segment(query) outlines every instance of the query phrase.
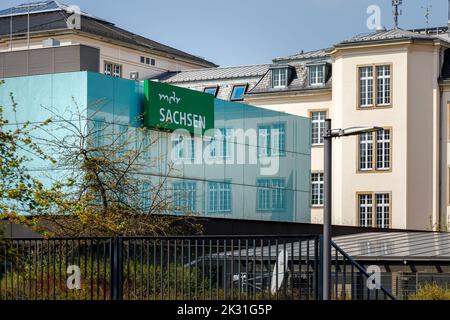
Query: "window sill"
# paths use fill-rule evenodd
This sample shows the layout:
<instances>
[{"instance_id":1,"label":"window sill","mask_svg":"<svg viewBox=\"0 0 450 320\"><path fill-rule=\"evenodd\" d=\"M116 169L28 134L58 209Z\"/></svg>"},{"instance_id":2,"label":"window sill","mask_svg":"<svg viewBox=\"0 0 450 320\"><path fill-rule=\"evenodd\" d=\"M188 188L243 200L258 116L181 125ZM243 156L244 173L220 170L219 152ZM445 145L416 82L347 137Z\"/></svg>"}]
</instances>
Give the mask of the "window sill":
<instances>
[{"instance_id":1,"label":"window sill","mask_svg":"<svg viewBox=\"0 0 450 320\"><path fill-rule=\"evenodd\" d=\"M312 209L323 209L324 207L324 205L312 205L312 207L311 205Z\"/></svg>"},{"instance_id":2,"label":"window sill","mask_svg":"<svg viewBox=\"0 0 450 320\"><path fill-rule=\"evenodd\" d=\"M312 148L323 148L324 146L323 142L322 144L312 144Z\"/></svg>"},{"instance_id":3,"label":"window sill","mask_svg":"<svg viewBox=\"0 0 450 320\"><path fill-rule=\"evenodd\" d=\"M370 105L372 106L358 106L357 109L358 111L369 110L374 110L381 109L379 110L386 109L390 109L394 107L391 105L374 105L376 106Z\"/></svg>"},{"instance_id":4,"label":"window sill","mask_svg":"<svg viewBox=\"0 0 450 320\"><path fill-rule=\"evenodd\" d=\"M392 173L392 169L382 169L384 170L379 169L377 170L357 170L357 173L360 174L377 174L388 173Z\"/></svg>"}]
</instances>

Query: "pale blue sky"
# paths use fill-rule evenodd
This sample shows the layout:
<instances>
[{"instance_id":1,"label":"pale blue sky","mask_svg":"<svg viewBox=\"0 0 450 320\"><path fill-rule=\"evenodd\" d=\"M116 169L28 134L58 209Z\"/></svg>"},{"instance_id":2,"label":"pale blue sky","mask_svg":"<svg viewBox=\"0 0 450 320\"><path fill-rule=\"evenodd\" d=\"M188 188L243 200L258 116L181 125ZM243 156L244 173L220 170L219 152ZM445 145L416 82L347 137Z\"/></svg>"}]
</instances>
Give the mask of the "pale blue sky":
<instances>
[{"instance_id":1,"label":"pale blue sky","mask_svg":"<svg viewBox=\"0 0 450 320\"><path fill-rule=\"evenodd\" d=\"M376 4L382 8L382 24L389 28L393 26L391 0L169 0L94 0L62 0L67 4L76 4L84 11L115 23L121 27L163 43L202 57L223 66L263 63L270 62L272 58L296 53L302 50L311 50L328 47L340 41L360 33L368 32L366 25L367 15L366 10L369 5ZM433 5L430 20L430 26L443 26L447 24L447 0L403 0L403 14L400 18L400 28L425 28L424 5ZM33 0L2 0L0 7L4 8Z\"/></svg>"}]
</instances>

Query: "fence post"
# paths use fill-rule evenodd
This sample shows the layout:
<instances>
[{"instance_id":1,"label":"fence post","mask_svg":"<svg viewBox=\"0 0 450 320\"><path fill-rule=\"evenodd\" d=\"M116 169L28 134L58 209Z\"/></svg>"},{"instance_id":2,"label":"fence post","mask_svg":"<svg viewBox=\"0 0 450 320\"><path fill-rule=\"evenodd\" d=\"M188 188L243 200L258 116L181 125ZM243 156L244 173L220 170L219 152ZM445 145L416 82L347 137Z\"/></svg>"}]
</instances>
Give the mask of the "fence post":
<instances>
[{"instance_id":1,"label":"fence post","mask_svg":"<svg viewBox=\"0 0 450 320\"><path fill-rule=\"evenodd\" d=\"M316 241L318 248L318 253L316 253L316 255L315 259L319 261L318 265L318 269L316 271L318 278L318 291L316 295L316 296L319 300L323 300L323 283L324 279L323 274L323 261L324 257L323 250L323 236L319 235L321 236L317 236Z\"/></svg>"},{"instance_id":2,"label":"fence post","mask_svg":"<svg viewBox=\"0 0 450 320\"><path fill-rule=\"evenodd\" d=\"M112 252L111 259L111 300L123 300L123 275L122 277L123 269L123 252L122 237L115 237L111 239Z\"/></svg>"}]
</instances>

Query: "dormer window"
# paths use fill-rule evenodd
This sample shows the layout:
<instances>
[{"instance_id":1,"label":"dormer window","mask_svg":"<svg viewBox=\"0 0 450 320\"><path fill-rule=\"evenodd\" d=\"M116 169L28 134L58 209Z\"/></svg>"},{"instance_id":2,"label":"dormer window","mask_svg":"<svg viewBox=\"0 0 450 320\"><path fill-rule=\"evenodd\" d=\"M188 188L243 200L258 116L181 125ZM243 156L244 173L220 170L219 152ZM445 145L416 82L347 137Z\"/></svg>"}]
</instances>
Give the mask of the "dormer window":
<instances>
[{"instance_id":1,"label":"dormer window","mask_svg":"<svg viewBox=\"0 0 450 320\"><path fill-rule=\"evenodd\" d=\"M283 88L287 87L288 81L288 77L289 69L287 68L275 68L277 69L272 69L272 87L275 88Z\"/></svg>"},{"instance_id":2,"label":"dormer window","mask_svg":"<svg viewBox=\"0 0 450 320\"><path fill-rule=\"evenodd\" d=\"M326 65L324 64L319 64L317 65L312 65L308 66L309 70L309 85L311 86L315 86L324 85L325 83Z\"/></svg>"}]
</instances>

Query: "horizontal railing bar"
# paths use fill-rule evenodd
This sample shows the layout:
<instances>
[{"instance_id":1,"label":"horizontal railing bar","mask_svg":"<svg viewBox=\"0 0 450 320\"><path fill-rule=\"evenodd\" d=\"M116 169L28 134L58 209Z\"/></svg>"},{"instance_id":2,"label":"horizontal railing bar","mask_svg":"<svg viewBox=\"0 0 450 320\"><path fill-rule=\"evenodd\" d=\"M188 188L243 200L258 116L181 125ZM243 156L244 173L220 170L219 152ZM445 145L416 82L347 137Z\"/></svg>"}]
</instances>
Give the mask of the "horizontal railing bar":
<instances>
[{"instance_id":1,"label":"horizontal railing bar","mask_svg":"<svg viewBox=\"0 0 450 320\"><path fill-rule=\"evenodd\" d=\"M316 239L320 236L310 235L234 235L219 235L197 236L192 236L186 235L188 236L135 236L137 237L129 236L118 236L123 240L162 240L197 239L238 239L286 239L309 240ZM87 240L110 240L115 237L72 237L70 238L9 238L10 241L18 242L29 241L51 241L80 240L86 241Z\"/></svg>"}]
</instances>

